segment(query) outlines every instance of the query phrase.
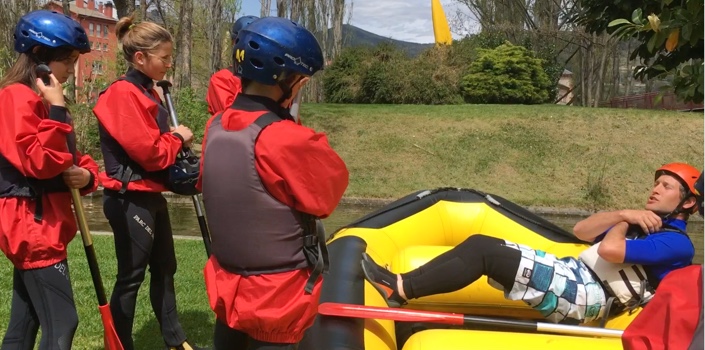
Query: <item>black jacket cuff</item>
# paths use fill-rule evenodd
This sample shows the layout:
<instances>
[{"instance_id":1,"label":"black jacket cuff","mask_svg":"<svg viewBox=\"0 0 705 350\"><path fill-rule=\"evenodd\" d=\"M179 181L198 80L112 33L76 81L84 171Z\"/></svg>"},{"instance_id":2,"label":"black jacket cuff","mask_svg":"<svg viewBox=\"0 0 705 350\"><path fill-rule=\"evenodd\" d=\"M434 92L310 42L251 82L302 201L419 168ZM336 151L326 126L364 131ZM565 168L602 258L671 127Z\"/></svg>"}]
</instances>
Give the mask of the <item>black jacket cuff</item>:
<instances>
[{"instance_id":1,"label":"black jacket cuff","mask_svg":"<svg viewBox=\"0 0 705 350\"><path fill-rule=\"evenodd\" d=\"M49 119L57 121L63 123L68 123L68 115L66 107L51 105L49 111Z\"/></svg>"}]
</instances>

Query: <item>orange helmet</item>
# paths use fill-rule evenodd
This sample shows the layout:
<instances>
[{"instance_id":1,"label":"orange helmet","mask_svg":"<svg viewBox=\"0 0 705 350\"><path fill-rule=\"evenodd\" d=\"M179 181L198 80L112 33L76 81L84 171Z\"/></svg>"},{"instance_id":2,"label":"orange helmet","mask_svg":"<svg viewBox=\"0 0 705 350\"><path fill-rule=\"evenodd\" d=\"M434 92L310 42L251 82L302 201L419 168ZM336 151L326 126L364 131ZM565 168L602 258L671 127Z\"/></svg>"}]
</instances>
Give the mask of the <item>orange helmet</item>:
<instances>
[{"instance_id":1,"label":"orange helmet","mask_svg":"<svg viewBox=\"0 0 705 350\"><path fill-rule=\"evenodd\" d=\"M678 162L664 165L655 171L655 179L658 179L662 175L666 174L674 177L687 189L687 193L683 199L683 201L691 196L695 196L700 192L696 189L695 185L701 173L700 171L692 166L685 163L676 163ZM697 210L698 205L694 205L693 212Z\"/></svg>"}]
</instances>

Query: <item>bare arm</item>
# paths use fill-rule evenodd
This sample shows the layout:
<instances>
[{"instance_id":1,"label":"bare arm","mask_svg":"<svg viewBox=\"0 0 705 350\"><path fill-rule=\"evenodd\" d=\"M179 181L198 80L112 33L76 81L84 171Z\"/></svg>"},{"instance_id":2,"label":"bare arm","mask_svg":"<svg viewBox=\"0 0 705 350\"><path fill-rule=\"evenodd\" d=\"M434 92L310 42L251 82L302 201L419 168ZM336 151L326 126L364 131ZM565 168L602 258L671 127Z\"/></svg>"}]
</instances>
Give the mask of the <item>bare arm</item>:
<instances>
[{"instance_id":1,"label":"bare arm","mask_svg":"<svg viewBox=\"0 0 705 350\"><path fill-rule=\"evenodd\" d=\"M642 228L645 233L653 233L661 227L662 221L660 217L651 211L645 210L619 210L621 211L604 212L595 214L579 222L574 226L573 231L576 237L587 242L592 242L598 236L610 228L621 222L638 225Z\"/></svg>"},{"instance_id":2,"label":"bare arm","mask_svg":"<svg viewBox=\"0 0 705 350\"><path fill-rule=\"evenodd\" d=\"M619 211L612 211L610 212L603 212L594 214L585 219L580 221L574 226L573 231L574 235L581 240L588 242L592 242L597 237L611 227L624 220Z\"/></svg>"},{"instance_id":3,"label":"bare arm","mask_svg":"<svg viewBox=\"0 0 705 350\"><path fill-rule=\"evenodd\" d=\"M626 235L629 225L625 222L620 222L610 229L609 231L601 242L598 251L598 255L608 262L615 263L623 263L625 258L626 248Z\"/></svg>"}]
</instances>

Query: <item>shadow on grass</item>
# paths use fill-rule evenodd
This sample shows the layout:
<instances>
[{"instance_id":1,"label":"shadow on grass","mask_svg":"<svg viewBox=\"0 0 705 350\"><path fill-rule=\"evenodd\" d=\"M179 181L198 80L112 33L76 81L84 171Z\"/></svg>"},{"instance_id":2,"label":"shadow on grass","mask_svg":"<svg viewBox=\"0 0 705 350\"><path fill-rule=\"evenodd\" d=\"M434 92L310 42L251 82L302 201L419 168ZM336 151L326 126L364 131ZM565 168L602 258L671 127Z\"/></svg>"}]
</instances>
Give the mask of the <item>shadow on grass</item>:
<instances>
[{"instance_id":1,"label":"shadow on grass","mask_svg":"<svg viewBox=\"0 0 705 350\"><path fill-rule=\"evenodd\" d=\"M214 317L213 313L198 311L188 310L179 313L179 319L184 330L188 338L189 343L202 347L211 348L214 323ZM142 328L133 333L133 337L136 350L161 350L166 349L156 318L152 317Z\"/></svg>"}]
</instances>

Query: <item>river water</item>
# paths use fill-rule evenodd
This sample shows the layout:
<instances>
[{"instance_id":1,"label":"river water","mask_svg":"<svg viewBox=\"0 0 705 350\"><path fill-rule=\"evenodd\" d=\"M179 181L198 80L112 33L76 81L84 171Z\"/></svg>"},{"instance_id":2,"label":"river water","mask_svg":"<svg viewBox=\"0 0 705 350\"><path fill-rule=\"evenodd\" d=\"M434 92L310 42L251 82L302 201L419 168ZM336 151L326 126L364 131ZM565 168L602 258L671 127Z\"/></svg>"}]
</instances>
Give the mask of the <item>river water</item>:
<instances>
[{"instance_id":1,"label":"river water","mask_svg":"<svg viewBox=\"0 0 705 350\"><path fill-rule=\"evenodd\" d=\"M168 197L171 222L174 235L200 237L201 235L198 224L193 203L190 197ZM364 206L356 204L341 204L330 217L323 220L324 225L328 234L333 233L339 228L379 208L372 206ZM103 214L102 207L102 196L98 194L94 196L84 197L84 206L91 231L112 231ZM688 226L688 232L696 248L694 263L703 263L703 220L691 220ZM585 218L584 216L574 215L541 214L542 217L570 232L575 223Z\"/></svg>"}]
</instances>

